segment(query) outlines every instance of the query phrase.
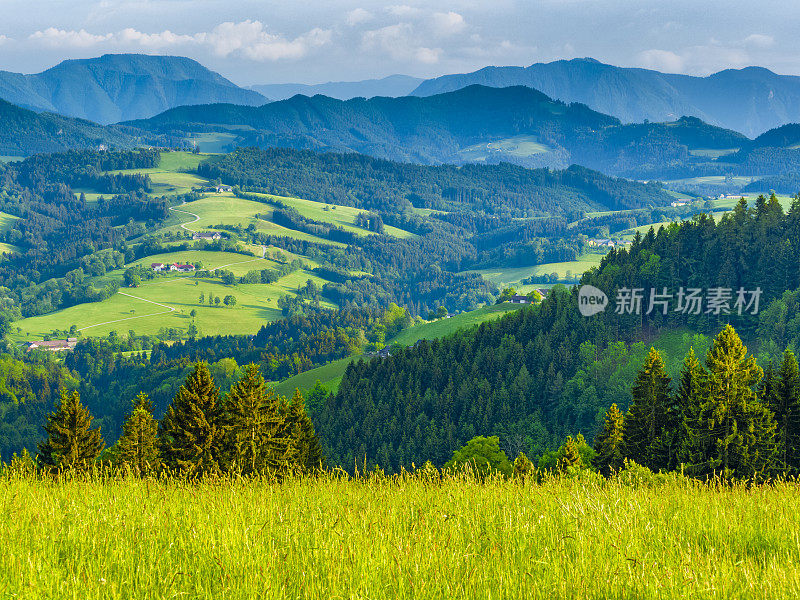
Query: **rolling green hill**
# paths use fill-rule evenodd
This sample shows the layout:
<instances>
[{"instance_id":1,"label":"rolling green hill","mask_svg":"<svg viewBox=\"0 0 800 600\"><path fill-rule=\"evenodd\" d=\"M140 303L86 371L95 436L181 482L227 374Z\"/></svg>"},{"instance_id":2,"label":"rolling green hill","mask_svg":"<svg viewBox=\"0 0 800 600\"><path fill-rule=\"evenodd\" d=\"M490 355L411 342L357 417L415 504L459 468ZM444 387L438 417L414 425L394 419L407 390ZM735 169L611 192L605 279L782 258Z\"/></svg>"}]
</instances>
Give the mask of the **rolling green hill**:
<instances>
[{"instance_id":1,"label":"rolling green hill","mask_svg":"<svg viewBox=\"0 0 800 600\"><path fill-rule=\"evenodd\" d=\"M482 323L499 317L511 311L517 310L520 306L507 303L497 305L492 305L455 315L449 318L440 319L416 325L402 331L387 343L410 346L419 340L431 340L445 337L462 329L468 329ZM300 389L303 393L310 389L319 381L330 391L335 392L347 366L352 362L362 359L369 359L369 356L360 355L344 358L294 376L275 384L276 391L281 394L291 396L295 389Z\"/></svg>"},{"instance_id":2,"label":"rolling green hill","mask_svg":"<svg viewBox=\"0 0 800 600\"><path fill-rule=\"evenodd\" d=\"M70 118L48 113L39 113L16 106L0 99L0 155L19 157L37 153L58 152L74 148L96 148L103 144L108 147L127 148L134 147L150 136L141 137L119 129L104 127L88 121Z\"/></svg>"},{"instance_id":3,"label":"rolling green hill","mask_svg":"<svg viewBox=\"0 0 800 600\"><path fill-rule=\"evenodd\" d=\"M228 144L266 148L278 146L305 149L364 153L375 157L428 164L476 162L509 162L529 167L563 168L575 163L613 174L633 173L643 170L707 163L709 151L737 149L750 141L740 133L710 125L696 118L682 118L672 122L623 125L617 119L589 109L585 104L564 104L528 87L495 88L473 85L455 91L424 97L353 99L344 102L323 96L300 96L258 107L223 105L179 107L147 120L132 121L126 125L164 134L182 132L189 140L198 132L214 131L239 137Z\"/></svg>"}]
</instances>

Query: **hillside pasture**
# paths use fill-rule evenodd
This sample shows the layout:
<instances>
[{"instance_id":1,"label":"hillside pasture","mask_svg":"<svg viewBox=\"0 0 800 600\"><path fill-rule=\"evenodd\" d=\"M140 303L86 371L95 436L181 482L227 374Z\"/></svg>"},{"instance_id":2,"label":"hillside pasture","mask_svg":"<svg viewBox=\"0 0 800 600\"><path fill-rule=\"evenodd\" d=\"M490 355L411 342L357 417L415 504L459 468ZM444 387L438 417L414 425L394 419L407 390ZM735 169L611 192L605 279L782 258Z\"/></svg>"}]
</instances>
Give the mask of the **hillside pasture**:
<instances>
[{"instance_id":1,"label":"hillside pasture","mask_svg":"<svg viewBox=\"0 0 800 600\"><path fill-rule=\"evenodd\" d=\"M257 231L270 235L286 237L330 246L345 247L342 243L332 241L307 233L288 228L277 224L270 220L275 208L270 204L239 198L230 193L209 193L199 200L174 207L179 212L166 228L173 231L184 229L192 231L200 231L220 225L246 227L253 225ZM190 213L199 216L198 220L186 213ZM259 214L267 219L255 217Z\"/></svg>"},{"instance_id":2,"label":"hillside pasture","mask_svg":"<svg viewBox=\"0 0 800 600\"><path fill-rule=\"evenodd\" d=\"M500 155L506 155L519 158L526 158L551 151L550 147L539 142L535 135L521 135L490 142L483 142L463 148L457 153L462 160L482 162L491 156Z\"/></svg>"},{"instance_id":3,"label":"hillside pasture","mask_svg":"<svg viewBox=\"0 0 800 600\"><path fill-rule=\"evenodd\" d=\"M444 337L462 329L466 329L487 321L498 318L511 311L519 309L519 305L505 303L498 305L492 305L455 315L450 318L445 318L418 324L400 332L386 343L409 346L422 339L430 340ZM370 360L362 354L341 359L291 377L275 385L276 390L280 393L286 395L291 395L296 388L304 392L311 389L318 380L330 391L335 392L347 367L351 362L362 359Z\"/></svg>"},{"instance_id":4,"label":"hillside pasture","mask_svg":"<svg viewBox=\"0 0 800 600\"><path fill-rule=\"evenodd\" d=\"M137 334L155 335L162 328L187 329L193 321L202 335L231 334L254 334L266 322L281 318L282 314L278 306L278 299L285 295L292 295L310 279L321 287L327 282L310 271L300 270L291 273L271 284L243 284L225 285L217 278L201 278L191 274L167 274L143 282L138 288L121 288L119 293L103 301L78 305L44 315L21 320L13 323L11 337L16 341L40 339L54 330L67 330L74 324L83 336L105 336L111 331L126 332L133 329ZM240 276L251 270L273 268L278 264L271 260L220 252L186 251L152 256L136 262L148 266L153 262L202 262L205 269L227 269ZM237 297L236 307L212 306L208 305L208 296L224 298L228 294ZM104 275L103 281L114 279L121 280L121 270ZM198 302L201 292L205 297L204 305ZM322 302L323 307L334 308L333 304ZM192 310L196 310L196 317L189 316ZM102 281L96 281L95 285L100 286Z\"/></svg>"},{"instance_id":5,"label":"hillside pasture","mask_svg":"<svg viewBox=\"0 0 800 600\"><path fill-rule=\"evenodd\" d=\"M354 224L355 219L359 213L368 212L362 209L346 206L329 204L297 198L262 194L255 194L266 199L274 199L295 209L306 218L317 221L339 226L360 236L371 234L371 232ZM386 233L395 237L404 238L417 237L413 233L388 225L384 227Z\"/></svg>"}]
</instances>

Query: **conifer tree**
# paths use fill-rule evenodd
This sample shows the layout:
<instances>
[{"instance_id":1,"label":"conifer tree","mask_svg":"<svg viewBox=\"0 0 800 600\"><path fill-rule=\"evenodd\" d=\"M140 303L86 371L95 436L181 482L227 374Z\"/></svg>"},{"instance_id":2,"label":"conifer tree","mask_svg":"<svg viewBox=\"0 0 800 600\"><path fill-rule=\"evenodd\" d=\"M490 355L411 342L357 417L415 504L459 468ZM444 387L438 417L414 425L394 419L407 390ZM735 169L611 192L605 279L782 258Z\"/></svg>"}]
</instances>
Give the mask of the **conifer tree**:
<instances>
[{"instance_id":1,"label":"conifer tree","mask_svg":"<svg viewBox=\"0 0 800 600\"><path fill-rule=\"evenodd\" d=\"M773 466L776 454L775 439L775 422L771 411L758 400L754 388L764 373L750 355L731 325L727 325L715 339L706 356L706 373L703 386L703 400L687 443L692 462L687 467L690 473L699 476L709 476L715 473L726 478L766 477Z\"/></svg>"},{"instance_id":2,"label":"conifer tree","mask_svg":"<svg viewBox=\"0 0 800 600\"><path fill-rule=\"evenodd\" d=\"M567 473L571 468L576 469L582 467L582 459L578 449L578 445L572 436L568 436L565 442L559 450L557 464L557 470L561 473Z\"/></svg>"},{"instance_id":3,"label":"conifer tree","mask_svg":"<svg viewBox=\"0 0 800 600\"><path fill-rule=\"evenodd\" d=\"M612 404L606 413L602 429L598 432L594 442L594 449L597 454L594 461L594 465L601 473L608 475L612 470L616 471L622 468L624 456L623 451L623 434L624 418L616 404Z\"/></svg>"},{"instance_id":4,"label":"conifer tree","mask_svg":"<svg viewBox=\"0 0 800 600\"><path fill-rule=\"evenodd\" d=\"M777 468L788 473L796 474L800 468L800 370L797 359L791 350L786 350L779 370L775 375L774 391L767 398L767 402L762 401L773 411L777 425L776 442L778 453Z\"/></svg>"},{"instance_id":5,"label":"conifer tree","mask_svg":"<svg viewBox=\"0 0 800 600\"><path fill-rule=\"evenodd\" d=\"M623 432L623 455L655 471L668 468L674 444L671 438L676 428L677 411L670 389L670 379L666 372L662 356L652 347L645 361L638 373L632 389L632 402L624 419Z\"/></svg>"},{"instance_id":6,"label":"conifer tree","mask_svg":"<svg viewBox=\"0 0 800 600\"><path fill-rule=\"evenodd\" d=\"M534 466L526 454L520 451L513 463L513 474L515 478L523 479L523 480L531 476L534 472Z\"/></svg>"},{"instance_id":7,"label":"conifer tree","mask_svg":"<svg viewBox=\"0 0 800 600\"><path fill-rule=\"evenodd\" d=\"M291 433L296 450L295 462L302 471L311 471L321 468L324 464L324 456L313 424L305 409L305 400L297 388L288 407L286 426Z\"/></svg>"},{"instance_id":8,"label":"conifer tree","mask_svg":"<svg viewBox=\"0 0 800 600\"><path fill-rule=\"evenodd\" d=\"M146 394L140 393L134 401L132 411L123 425L123 434L119 440L117 454L120 464L129 468L137 475L142 475L153 472L159 468L160 462L157 438L158 422L154 419L152 403Z\"/></svg>"},{"instance_id":9,"label":"conifer tree","mask_svg":"<svg viewBox=\"0 0 800 600\"><path fill-rule=\"evenodd\" d=\"M180 471L191 477L220 472L220 463L223 453L224 433L223 416L220 404L219 390L215 386L207 364L198 362L177 393L160 424L159 448L163 462L168 468Z\"/></svg>"},{"instance_id":10,"label":"conifer tree","mask_svg":"<svg viewBox=\"0 0 800 600\"><path fill-rule=\"evenodd\" d=\"M81 404L79 392L75 391L70 394L62 391L58 408L48 416L47 424L44 429L47 434L47 440L38 446L38 459L43 466L51 471L64 470L86 470L94 463L104 446L100 430L91 428L92 417L88 409Z\"/></svg>"},{"instance_id":11,"label":"conifer tree","mask_svg":"<svg viewBox=\"0 0 800 600\"><path fill-rule=\"evenodd\" d=\"M267 387L259 367L251 363L245 367L243 376L232 388L226 399L226 462L228 467L238 469L245 474L259 473L266 470L277 471L289 466L294 456L296 448L285 427L288 416L281 406L278 397L272 389Z\"/></svg>"},{"instance_id":12,"label":"conifer tree","mask_svg":"<svg viewBox=\"0 0 800 600\"><path fill-rule=\"evenodd\" d=\"M694 462L688 440L694 438L693 432L697 425L702 401L704 371L692 348L690 348L682 367L678 388L676 394L676 406L681 418L677 425L676 438L677 459L679 462L690 463Z\"/></svg>"}]
</instances>

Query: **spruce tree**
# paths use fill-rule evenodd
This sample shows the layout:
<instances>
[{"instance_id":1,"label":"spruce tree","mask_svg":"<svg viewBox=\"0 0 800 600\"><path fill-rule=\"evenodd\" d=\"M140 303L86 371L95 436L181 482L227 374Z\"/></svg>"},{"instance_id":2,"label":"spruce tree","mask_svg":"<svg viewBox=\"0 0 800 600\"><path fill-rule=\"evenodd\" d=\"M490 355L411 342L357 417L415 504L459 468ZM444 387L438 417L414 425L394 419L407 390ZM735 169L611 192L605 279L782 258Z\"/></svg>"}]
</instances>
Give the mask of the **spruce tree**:
<instances>
[{"instance_id":1,"label":"spruce tree","mask_svg":"<svg viewBox=\"0 0 800 600\"><path fill-rule=\"evenodd\" d=\"M253 363L245 367L243 376L232 388L226 399L226 461L228 468L234 468L245 474L282 470L292 462L296 449L287 433L285 425L287 418L285 411L281 409L279 398L271 388L267 388L259 367Z\"/></svg>"},{"instance_id":2,"label":"spruce tree","mask_svg":"<svg viewBox=\"0 0 800 600\"><path fill-rule=\"evenodd\" d=\"M670 389L670 379L666 372L662 356L652 347L645 361L638 373L632 389L632 402L624 419L623 432L623 455L655 471L668 468L674 444L672 440L676 427L677 419L677 410Z\"/></svg>"},{"instance_id":3,"label":"spruce tree","mask_svg":"<svg viewBox=\"0 0 800 600\"><path fill-rule=\"evenodd\" d=\"M731 325L727 325L715 339L706 356L706 372L703 385L703 400L687 441L688 453L693 459L686 469L696 476L707 477L715 473L726 478L766 477L773 467L776 454L775 439L775 422L771 411L759 401L754 389L764 373L750 355Z\"/></svg>"},{"instance_id":4,"label":"spruce tree","mask_svg":"<svg viewBox=\"0 0 800 600\"><path fill-rule=\"evenodd\" d=\"M38 446L38 460L43 467L52 471L65 470L86 470L94 463L104 446L100 430L91 428L92 417L88 409L81 404L79 392L75 391L70 394L62 391L58 408L48 416L47 423L44 429L47 435L47 440Z\"/></svg>"},{"instance_id":5,"label":"spruce tree","mask_svg":"<svg viewBox=\"0 0 800 600\"><path fill-rule=\"evenodd\" d=\"M207 364L198 362L177 393L160 424L159 447L164 464L169 468L183 473L190 477L219 473L224 441L224 427L219 392L215 385Z\"/></svg>"},{"instance_id":6,"label":"spruce tree","mask_svg":"<svg viewBox=\"0 0 800 600\"><path fill-rule=\"evenodd\" d=\"M302 471L312 471L324 467L324 456L313 424L305 409L305 400L297 388L288 407L286 423L287 430L291 432L291 436L296 449L295 463Z\"/></svg>"},{"instance_id":7,"label":"spruce tree","mask_svg":"<svg viewBox=\"0 0 800 600\"><path fill-rule=\"evenodd\" d=\"M676 407L680 415L680 421L677 426L675 446L677 450L677 462L690 463L695 462L689 440L696 438L694 432L697 426L702 402L704 370L696 356L693 348L690 348L684 360L680 376L679 384L676 394Z\"/></svg>"},{"instance_id":8,"label":"spruce tree","mask_svg":"<svg viewBox=\"0 0 800 600\"><path fill-rule=\"evenodd\" d=\"M559 449L557 463L557 469L559 473L568 473L572 469L579 469L582 465L582 459L578 449L578 445L572 436L568 436L561 448Z\"/></svg>"},{"instance_id":9,"label":"spruce tree","mask_svg":"<svg viewBox=\"0 0 800 600\"><path fill-rule=\"evenodd\" d=\"M777 424L776 441L778 452L777 468L788 473L797 474L800 469L800 370L797 359L791 350L786 350L779 370L775 375L774 392L768 395L766 404L773 412Z\"/></svg>"},{"instance_id":10,"label":"spruce tree","mask_svg":"<svg viewBox=\"0 0 800 600\"><path fill-rule=\"evenodd\" d=\"M143 475L154 472L160 465L160 461L157 438L158 422L154 419L152 403L146 394L140 393L134 401L132 411L123 425L123 434L118 443L117 455L120 465L130 468L135 475Z\"/></svg>"},{"instance_id":11,"label":"spruce tree","mask_svg":"<svg viewBox=\"0 0 800 600\"><path fill-rule=\"evenodd\" d=\"M601 473L608 475L612 470L617 471L623 467L623 430L624 418L616 404L612 404L606 413L602 429L596 435L594 443L594 449L597 454L594 461L594 465Z\"/></svg>"}]
</instances>

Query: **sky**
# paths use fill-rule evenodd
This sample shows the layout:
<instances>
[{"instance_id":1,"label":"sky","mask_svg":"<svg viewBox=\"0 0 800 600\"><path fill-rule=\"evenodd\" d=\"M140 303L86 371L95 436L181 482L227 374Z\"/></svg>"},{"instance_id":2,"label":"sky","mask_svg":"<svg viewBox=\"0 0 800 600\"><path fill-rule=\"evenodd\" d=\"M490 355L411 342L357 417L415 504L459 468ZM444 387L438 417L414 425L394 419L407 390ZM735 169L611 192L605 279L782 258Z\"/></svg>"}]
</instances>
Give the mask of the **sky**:
<instances>
[{"instance_id":1,"label":"sky","mask_svg":"<svg viewBox=\"0 0 800 600\"><path fill-rule=\"evenodd\" d=\"M638 66L670 72L704 75L723 69L757 65L782 73L800 75L800 38L794 29L800 15L800 3L769 0L666 0L465 0L392 3L363 0L288 1L240 0L2 0L4 18L0 23L0 69L26 73L38 72L69 58L88 58L107 53L140 53L189 56L240 85L293 82L306 83L359 80L400 73L426 78L449 73L468 72L489 65L526 65L585 56L620 66Z\"/></svg>"}]
</instances>

